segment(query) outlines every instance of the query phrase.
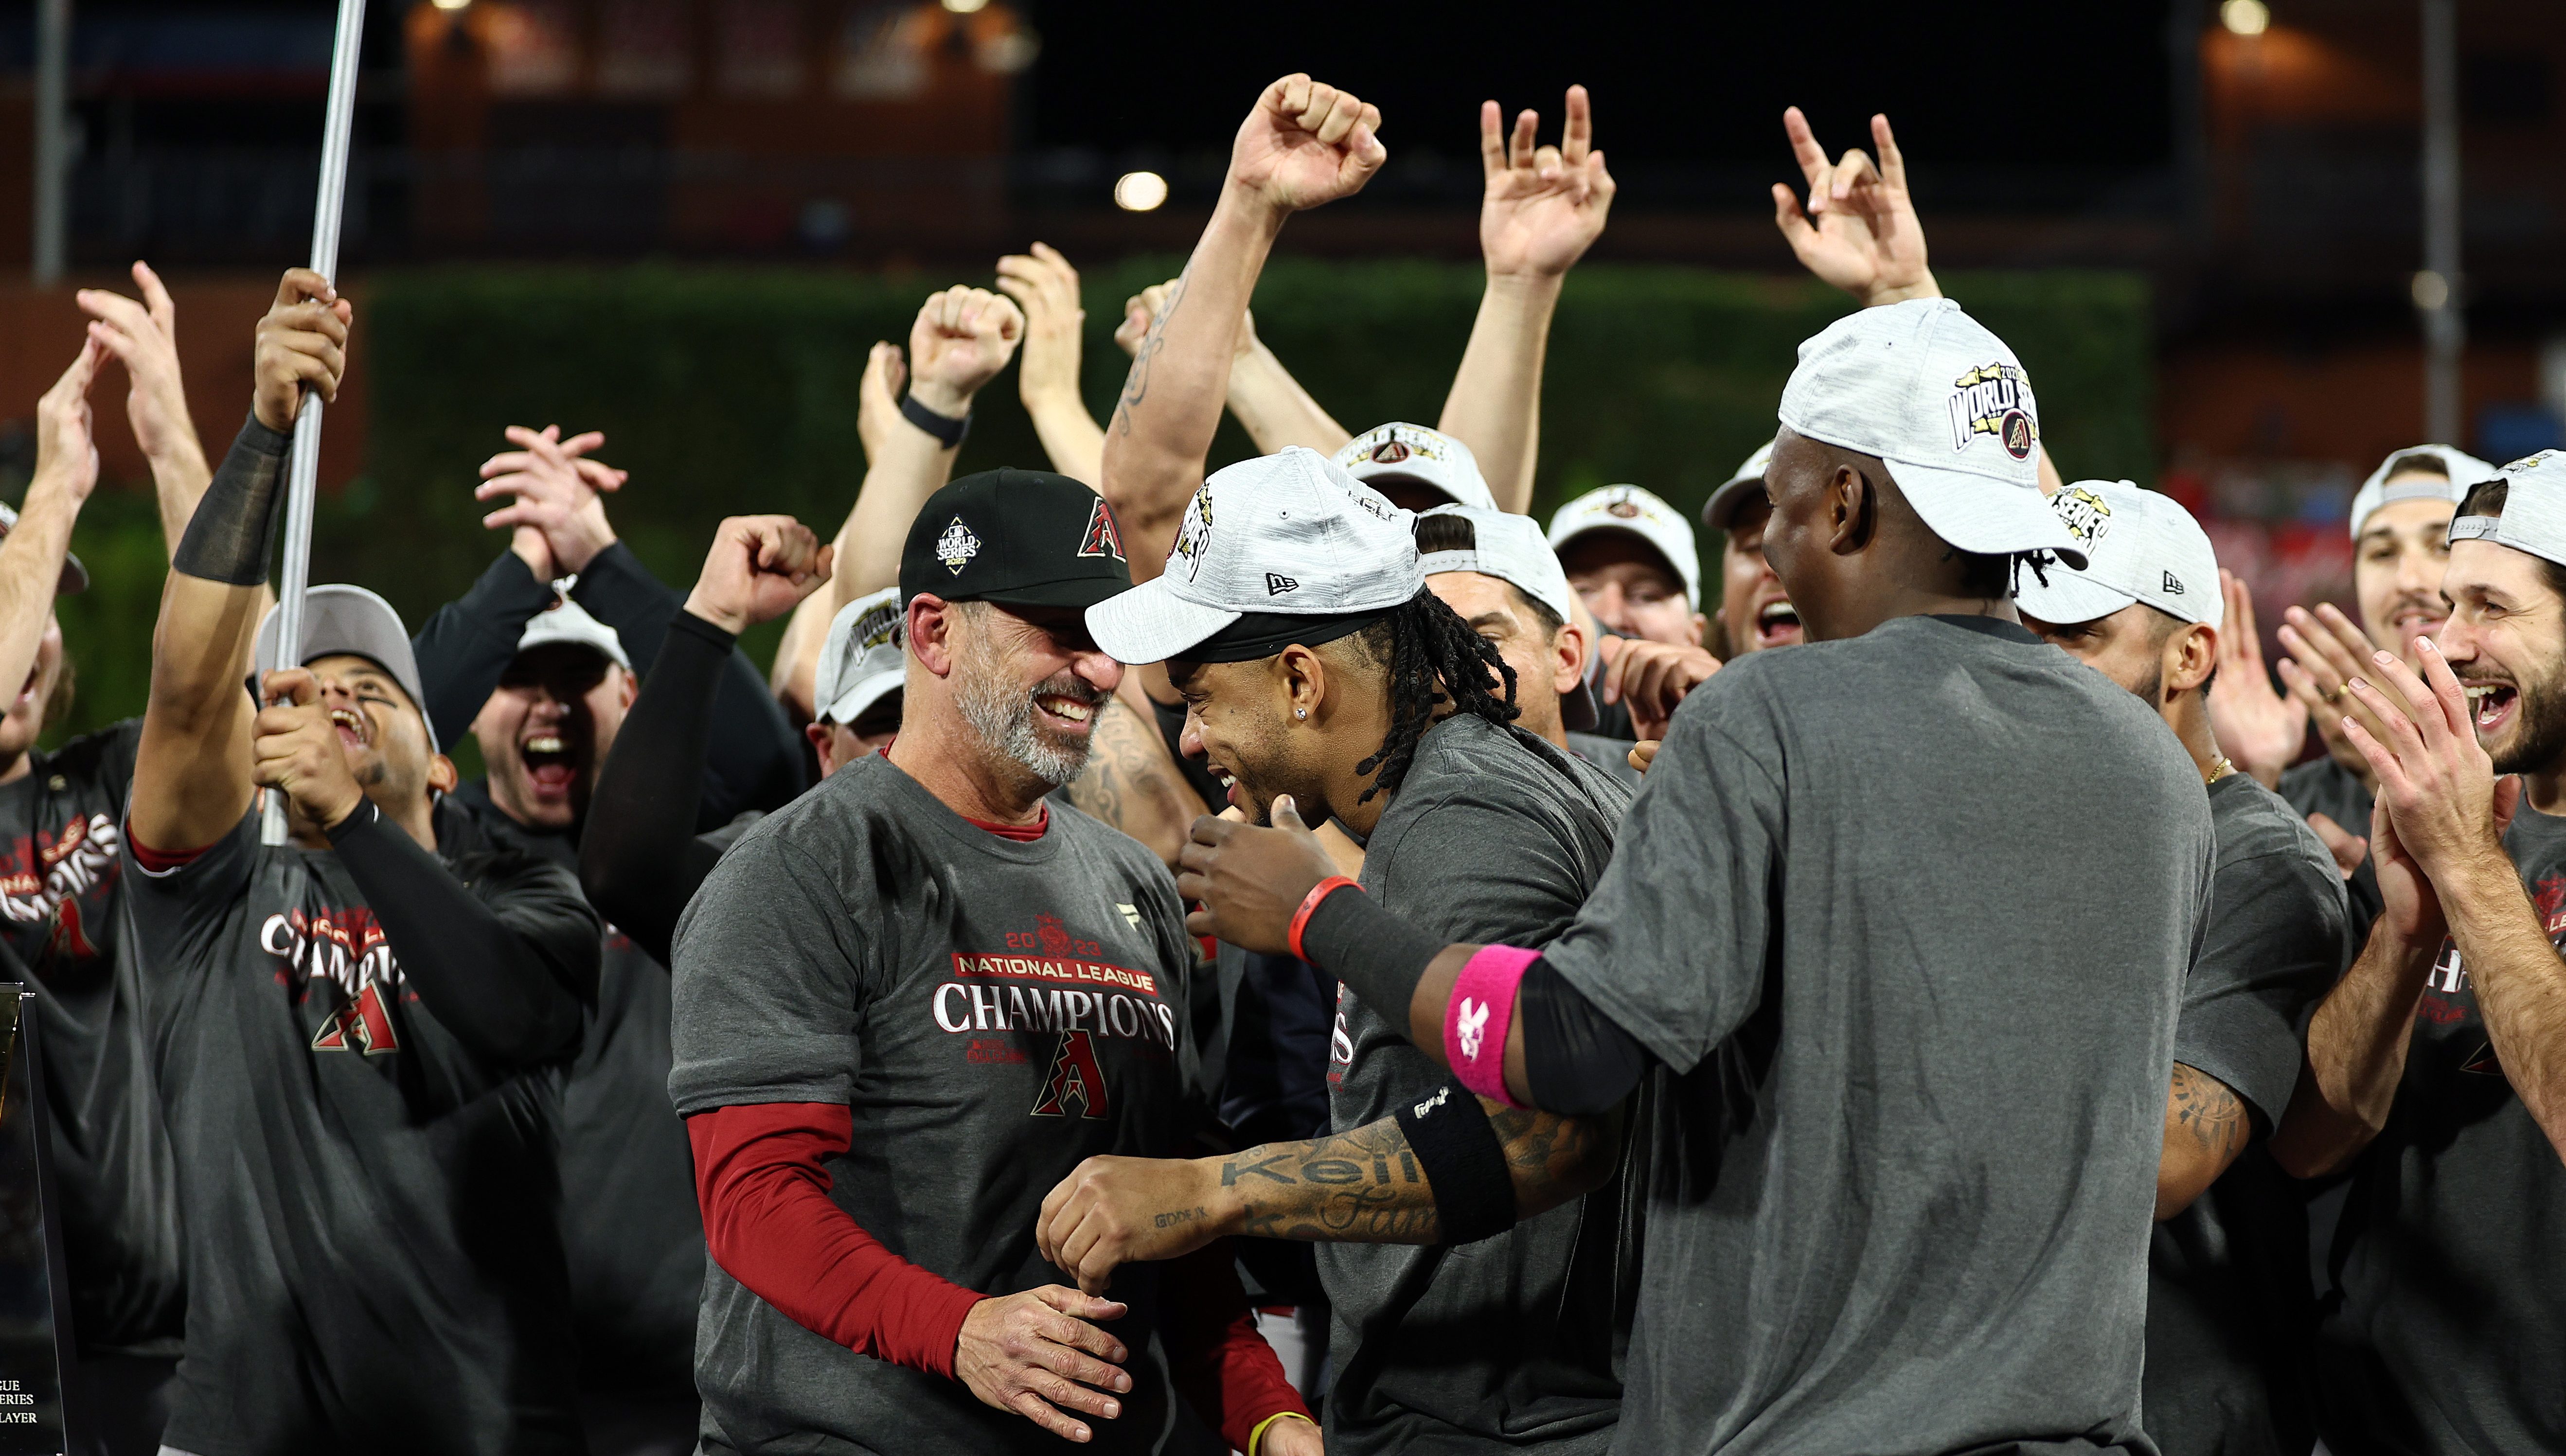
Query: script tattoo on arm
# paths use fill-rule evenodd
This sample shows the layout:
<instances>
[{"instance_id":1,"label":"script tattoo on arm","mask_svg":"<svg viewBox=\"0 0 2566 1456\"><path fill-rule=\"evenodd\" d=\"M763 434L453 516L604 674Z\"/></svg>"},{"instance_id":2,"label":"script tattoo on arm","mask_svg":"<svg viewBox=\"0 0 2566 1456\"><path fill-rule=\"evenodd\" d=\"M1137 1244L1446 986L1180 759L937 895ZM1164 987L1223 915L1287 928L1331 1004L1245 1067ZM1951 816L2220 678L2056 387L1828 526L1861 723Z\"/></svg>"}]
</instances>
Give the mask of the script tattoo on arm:
<instances>
[{"instance_id":1,"label":"script tattoo on arm","mask_svg":"<svg viewBox=\"0 0 2566 1456\"><path fill-rule=\"evenodd\" d=\"M2245 1105L2235 1092L2220 1081L2186 1065L2176 1062L2171 1087L2170 1110L2176 1123L2196 1139L2200 1147L2222 1170L2243 1149L2250 1135L2251 1121Z\"/></svg>"},{"instance_id":2,"label":"script tattoo on arm","mask_svg":"<svg viewBox=\"0 0 2566 1456\"><path fill-rule=\"evenodd\" d=\"M1119 693L1108 700L1094 730L1090 758L1085 770L1068 786L1071 802L1080 810L1148 846L1172 867L1177 861L1194 819L1207 812L1199 796L1184 782L1156 729L1129 699Z\"/></svg>"},{"instance_id":3,"label":"script tattoo on arm","mask_svg":"<svg viewBox=\"0 0 2566 1456\"><path fill-rule=\"evenodd\" d=\"M1431 1186L1396 1119L1386 1118L1348 1132L1296 1143L1260 1145L1221 1161L1221 1186L1234 1190L1244 1213L1239 1231L1252 1236L1317 1242L1431 1244L1442 1238ZM1575 1118L1502 1106L1482 1098L1506 1156L1519 1214L1530 1215L1564 1203L1608 1181L1620 1154L1621 1116Z\"/></svg>"},{"instance_id":4,"label":"script tattoo on arm","mask_svg":"<svg viewBox=\"0 0 2566 1456\"><path fill-rule=\"evenodd\" d=\"M1165 331L1184 298L1191 263L1168 287L1161 305L1137 350L1115 412L1115 428L1127 437L1133 432L1132 410L1146 398L1155 358L1163 347Z\"/></svg>"}]
</instances>

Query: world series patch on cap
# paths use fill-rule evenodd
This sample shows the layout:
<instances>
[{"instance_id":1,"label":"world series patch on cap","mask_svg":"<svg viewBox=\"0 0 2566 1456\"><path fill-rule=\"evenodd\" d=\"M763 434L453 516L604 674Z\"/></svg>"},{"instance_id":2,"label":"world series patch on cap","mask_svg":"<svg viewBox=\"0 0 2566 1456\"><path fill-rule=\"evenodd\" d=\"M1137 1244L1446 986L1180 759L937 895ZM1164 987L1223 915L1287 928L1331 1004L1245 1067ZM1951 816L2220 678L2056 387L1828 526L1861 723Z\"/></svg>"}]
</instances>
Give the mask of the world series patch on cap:
<instances>
[{"instance_id":1,"label":"world series patch on cap","mask_svg":"<svg viewBox=\"0 0 2566 1456\"><path fill-rule=\"evenodd\" d=\"M2223 599L2213 547L2202 528L2179 501L2128 481L2089 480L2070 483L2048 499L2053 512L2079 540L2087 562L2082 570L2057 564L2022 576L2015 597L2021 611L2045 621L2069 625L2096 620L2141 603L2182 621L2219 626L2223 619Z\"/></svg>"},{"instance_id":2,"label":"world series patch on cap","mask_svg":"<svg viewBox=\"0 0 2566 1456\"><path fill-rule=\"evenodd\" d=\"M1131 580L1119 527L1102 496L1076 480L1049 472L1002 468L957 479L930 496L912 522L902 552L898 581L902 603L923 593L950 602L979 600L1001 605L1084 608L1130 588Z\"/></svg>"}]
</instances>

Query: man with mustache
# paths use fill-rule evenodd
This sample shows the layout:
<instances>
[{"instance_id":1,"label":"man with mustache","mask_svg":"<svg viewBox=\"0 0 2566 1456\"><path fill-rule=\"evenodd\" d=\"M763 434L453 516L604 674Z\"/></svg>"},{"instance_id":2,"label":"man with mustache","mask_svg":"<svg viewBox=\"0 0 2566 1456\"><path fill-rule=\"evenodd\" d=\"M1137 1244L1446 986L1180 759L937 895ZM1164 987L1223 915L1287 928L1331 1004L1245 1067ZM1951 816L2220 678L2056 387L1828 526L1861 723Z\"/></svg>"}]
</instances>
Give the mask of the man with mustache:
<instances>
[{"instance_id":1,"label":"man with mustache","mask_svg":"<svg viewBox=\"0 0 2566 1456\"><path fill-rule=\"evenodd\" d=\"M2438 631L2449 608L2440 594L2452 506L2470 484L2493 476L2493 466L2445 445L2429 444L2395 452L2367 477L2350 507L2358 625L2332 605L2287 608L2278 638L2290 654L2277 664L2288 696L2277 693L2258 669L2224 674L2213 697L2221 738L2241 768L2280 792L2312 824L2348 872L2357 931L2380 912L2380 888L2363 841L2371 821L2373 784L2368 764L2338 726L2344 715L2361 711L2357 700L2347 701L2345 683L2369 670L2369 655L2383 645L2419 668L2418 641ZM2298 764L2312 714L2328 753ZM2227 594L2250 607L2240 585Z\"/></svg>"},{"instance_id":2,"label":"man with mustache","mask_svg":"<svg viewBox=\"0 0 2566 1456\"><path fill-rule=\"evenodd\" d=\"M2026 625L2157 709L2205 781L2216 847L2209 919L2185 981L2166 1106L2150 1260L2145 1425L2165 1456L2304 1448L2313 1435L2299 1365L2313 1309L2305 1202L2294 1182L2259 1147L2287 1111L2304 1058L2300 1028L2350 956L2343 888L2332 857L2296 812L2223 755L2204 702L2224 624L2219 570L2207 535L2177 501L2125 482L2076 481L2052 496L2051 507L2087 544L2088 568L2050 567L2017 598Z\"/></svg>"},{"instance_id":3,"label":"man with mustache","mask_svg":"<svg viewBox=\"0 0 2566 1456\"><path fill-rule=\"evenodd\" d=\"M2340 1292L2320 1329L2313 1370L2323 1437L2342 1456L2555 1449L2566 1426L2566 1265L2554 1232L2566 1211L2566 974L2556 943L2566 932L2566 454L2545 450L2468 487L2449 528L2445 624L2415 644L2421 675L2390 651L2375 652L2348 689L2367 711L2339 722L2380 786L2369 835L2383 907L2361 956L2309 1023L2307 1074L2275 1153L2303 1176L2358 1167L2331 1260Z\"/></svg>"},{"instance_id":4,"label":"man with mustache","mask_svg":"<svg viewBox=\"0 0 2566 1456\"><path fill-rule=\"evenodd\" d=\"M1476 612L1466 621L1428 580L1460 570L1502 593L1516 592L1450 550L1419 557L1447 517L1414 518L1314 452L1297 447L1219 470L1198 491L1163 574L1088 613L1099 642L1121 658L1162 660L1230 803L1261 824L1280 795L1363 844L1362 882L1385 902L1454 935L1542 939L1566 923L1605 865L1628 792L1595 767L1517 726L1519 677ZM1599 1452L1609 1447L1621 1390L1613 1352L1628 1324L1621 1271L1629 1245L1620 1190L1592 1193L1614 1176L1622 1145L1619 1109L1580 1119L1503 1111L1498 1119L1361 1001L1339 996L1327 1136L1187 1162L1092 1159L1045 1202L1041 1247L1092 1290L1133 1259L1170 1259L1230 1233L1318 1242L1318 1273L1335 1315L1327 1438L1338 1453L1487 1445L1557 1452ZM1545 727L1559 733L1555 686L1544 681ZM1554 564L1548 594L1565 610L1566 585Z\"/></svg>"},{"instance_id":5,"label":"man with mustache","mask_svg":"<svg viewBox=\"0 0 2566 1456\"><path fill-rule=\"evenodd\" d=\"M2208 904L2213 833L2196 766L2147 706L2022 628L2010 601L2015 575L2083 552L2038 492L2036 404L2020 362L1954 304L1937 298L1863 310L1807 341L1781 400L1766 546L1814 641L1741 659L1682 700L1599 884L1566 930L1537 949L1448 943L1345 884L1294 815L1277 810L1274 829L1200 821L1179 887L1204 903L1196 928L1262 951L1290 944L1481 1095L1573 1116L1602 1113L1651 1080L1662 1160L1648 1186L1643 1277L1616 1443L1648 1453L2150 1449L2141 1427L2146 1236L2159 1171L2176 1012Z\"/></svg>"},{"instance_id":6,"label":"man with mustache","mask_svg":"<svg viewBox=\"0 0 2566 1456\"><path fill-rule=\"evenodd\" d=\"M1118 1451L1155 1451L1170 1419L1171 1379L1235 1445L1298 1456L1316 1447L1303 1413L1230 1278L1227 1309L1159 1339L1160 1321L1204 1310L1227 1261L1203 1261L1165 1278L1144 1269L1093 1296L1054 1283L1031 1238L1041 1194L1091 1153L1163 1156L1206 1120L1188 1006L1194 955L1162 863L1144 847L1048 797L1085 767L1095 721L1125 670L1089 636L1082 611L1130 586L1115 518L1092 490L1062 475L1001 469L964 478L932 494L906 534L900 565L906 670L898 737L749 830L712 869L678 925L674 962L676 1064L668 1088L691 1139L708 1248L696 1367L706 1452L975 1452L1055 1450L1057 1437Z\"/></svg>"}]
</instances>

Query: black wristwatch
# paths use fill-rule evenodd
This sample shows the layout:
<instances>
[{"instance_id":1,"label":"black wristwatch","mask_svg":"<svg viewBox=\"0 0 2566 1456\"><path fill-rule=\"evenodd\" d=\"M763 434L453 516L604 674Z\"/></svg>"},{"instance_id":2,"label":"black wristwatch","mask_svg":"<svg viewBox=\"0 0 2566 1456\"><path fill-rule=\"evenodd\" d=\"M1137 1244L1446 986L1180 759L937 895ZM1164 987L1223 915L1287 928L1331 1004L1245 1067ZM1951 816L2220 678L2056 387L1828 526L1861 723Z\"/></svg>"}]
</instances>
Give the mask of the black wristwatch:
<instances>
[{"instance_id":1,"label":"black wristwatch","mask_svg":"<svg viewBox=\"0 0 2566 1456\"><path fill-rule=\"evenodd\" d=\"M956 448L963 442L969 430L970 420L968 413L959 418L949 417L931 410L920 403L912 393L904 397L899 407L901 416L909 422L939 440L945 448Z\"/></svg>"}]
</instances>

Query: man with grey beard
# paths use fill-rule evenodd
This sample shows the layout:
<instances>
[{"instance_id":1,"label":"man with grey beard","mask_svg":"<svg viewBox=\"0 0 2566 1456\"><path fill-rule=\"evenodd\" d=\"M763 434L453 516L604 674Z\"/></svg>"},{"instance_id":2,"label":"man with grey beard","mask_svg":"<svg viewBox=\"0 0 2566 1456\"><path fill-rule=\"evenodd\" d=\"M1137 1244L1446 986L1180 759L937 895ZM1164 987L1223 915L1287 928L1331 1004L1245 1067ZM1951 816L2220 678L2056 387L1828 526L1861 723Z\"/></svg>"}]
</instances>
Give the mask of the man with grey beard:
<instances>
[{"instance_id":1,"label":"man with grey beard","mask_svg":"<svg viewBox=\"0 0 2566 1456\"><path fill-rule=\"evenodd\" d=\"M905 606L905 677L899 735L749 831L712 870L679 923L674 950L673 1101L688 1123L709 1253L696 1359L704 1452L1002 1452L1057 1449L1057 1437L1135 1453L1161 1449L1177 1388L1233 1445L1281 1455L1316 1451L1318 1434L1259 1335L1225 1256L1124 1276L1094 1297L1057 1283L1031 1237L1043 1194L1090 1154L1165 1156L1208 1121L1187 1006L1194 952L1165 866L1139 843L1046 796L1085 766L1097 717L1125 670L1088 635L1083 609L1130 588L1120 531L1101 497L1060 475L1003 469L958 480L930 497L908 530L898 579Z\"/></svg>"}]
</instances>

